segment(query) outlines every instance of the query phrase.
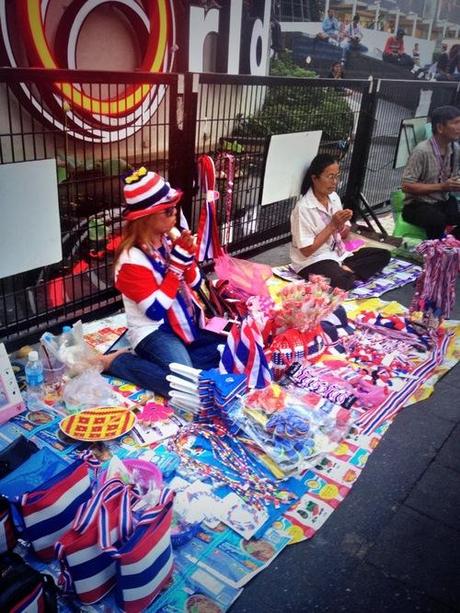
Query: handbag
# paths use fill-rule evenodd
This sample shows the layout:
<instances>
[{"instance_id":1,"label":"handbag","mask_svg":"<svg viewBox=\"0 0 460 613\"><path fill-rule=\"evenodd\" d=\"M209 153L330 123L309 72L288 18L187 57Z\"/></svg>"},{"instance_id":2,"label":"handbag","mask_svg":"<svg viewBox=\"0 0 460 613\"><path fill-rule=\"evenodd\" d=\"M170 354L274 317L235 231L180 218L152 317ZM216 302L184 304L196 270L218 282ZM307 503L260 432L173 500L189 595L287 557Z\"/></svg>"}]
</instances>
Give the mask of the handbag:
<instances>
[{"instance_id":1,"label":"handbag","mask_svg":"<svg viewBox=\"0 0 460 613\"><path fill-rule=\"evenodd\" d=\"M26 461L30 456L38 451L37 445L23 436L21 435L0 452L0 479L2 479Z\"/></svg>"},{"instance_id":2,"label":"handbag","mask_svg":"<svg viewBox=\"0 0 460 613\"><path fill-rule=\"evenodd\" d=\"M46 611L46 613L53 613L57 612L56 588L52 577L39 572L23 561L21 557L13 553L8 553L0 555L0 611L16 613L36 611Z\"/></svg>"},{"instance_id":3,"label":"handbag","mask_svg":"<svg viewBox=\"0 0 460 613\"><path fill-rule=\"evenodd\" d=\"M45 447L40 449L12 471L0 480L0 493L9 499L11 502L20 499L24 493L39 487L43 483L48 480L68 466L66 461L48 448Z\"/></svg>"},{"instance_id":4,"label":"handbag","mask_svg":"<svg viewBox=\"0 0 460 613\"><path fill-rule=\"evenodd\" d=\"M113 589L116 579L116 564L108 549L126 540L132 532L131 503L133 499L131 488L118 479L111 479L105 483L88 501L81 506L70 530L65 533L56 545L56 556L60 562L61 572L59 581L65 592L71 591L72 586L83 605L95 604Z\"/></svg>"},{"instance_id":5,"label":"handbag","mask_svg":"<svg viewBox=\"0 0 460 613\"><path fill-rule=\"evenodd\" d=\"M146 609L168 583L173 571L173 555L171 541L171 532L172 510L174 495L172 490L164 489L156 506L145 511L137 524L133 533L127 542L114 554L117 564L115 594L118 606L127 613L136 613Z\"/></svg>"},{"instance_id":6,"label":"handbag","mask_svg":"<svg viewBox=\"0 0 460 613\"><path fill-rule=\"evenodd\" d=\"M23 495L19 505L19 509L24 525L23 538L31 543L37 556L43 561L48 562L54 557L54 545L64 533L68 531L72 524L80 505L91 497L91 484L87 464L81 460L77 460L37 488Z\"/></svg>"}]
</instances>

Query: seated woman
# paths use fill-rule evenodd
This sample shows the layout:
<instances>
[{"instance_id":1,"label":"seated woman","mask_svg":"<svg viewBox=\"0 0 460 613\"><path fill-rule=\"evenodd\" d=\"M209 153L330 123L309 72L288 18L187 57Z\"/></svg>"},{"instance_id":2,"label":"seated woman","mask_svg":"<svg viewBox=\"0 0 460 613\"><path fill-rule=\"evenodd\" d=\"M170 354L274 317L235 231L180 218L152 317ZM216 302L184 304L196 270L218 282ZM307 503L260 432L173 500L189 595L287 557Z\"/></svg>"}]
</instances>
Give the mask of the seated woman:
<instances>
[{"instance_id":1,"label":"seated woman","mask_svg":"<svg viewBox=\"0 0 460 613\"><path fill-rule=\"evenodd\" d=\"M366 280L384 268L390 260L390 254L388 250L376 248L363 248L352 255L347 257L343 242L349 232L352 210L342 209L341 200L335 191L339 176L339 165L337 160L329 154L319 154L313 160L305 175L301 190L302 195L291 214L291 225L292 241L291 252L292 268L307 281L310 274L318 274L327 277L330 281L331 286L349 290L356 280Z\"/></svg>"},{"instance_id":2,"label":"seated woman","mask_svg":"<svg viewBox=\"0 0 460 613\"><path fill-rule=\"evenodd\" d=\"M205 321L201 307L194 294L201 282L201 276L194 257L194 240L189 230L183 231L177 240L172 242L168 235L176 224L176 206L183 193L174 189L159 175L142 168L125 179L124 193L126 204L124 215L126 223L115 261L115 287L121 292L127 318L128 336L135 353L117 353L114 358L106 361L106 370L110 374L166 396L170 388L165 376L170 375L169 363L174 362L201 369L209 369L218 365L220 356L217 346L225 343L226 338L203 329Z\"/></svg>"}]
</instances>

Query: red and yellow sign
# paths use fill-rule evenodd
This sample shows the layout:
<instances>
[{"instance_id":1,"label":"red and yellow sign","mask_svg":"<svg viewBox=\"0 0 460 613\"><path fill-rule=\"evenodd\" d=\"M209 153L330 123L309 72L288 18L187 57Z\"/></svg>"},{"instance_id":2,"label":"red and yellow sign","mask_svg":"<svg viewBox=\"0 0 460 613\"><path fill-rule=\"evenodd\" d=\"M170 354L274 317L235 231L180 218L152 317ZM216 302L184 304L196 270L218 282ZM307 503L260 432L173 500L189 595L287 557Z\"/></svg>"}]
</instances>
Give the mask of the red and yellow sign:
<instances>
[{"instance_id":1,"label":"red and yellow sign","mask_svg":"<svg viewBox=\"0 0 460 613\"><path fill-rule=\"evenodd\" d=\"M66 68L77 69L77 48L80 34L91 14L104 5L113 7L121 20L129 25L142 54L139 70L153 73L170 71L174 60L175 44L174 12L171 0L73 0L59 17L52 44L48 35L48 16L53 4L52 0L21 0L11 3L6 0L0 0L0 10L7 28L3 28L3 40L4 54L11 66L18 66L17 56L22 58L20 64L24 67L24 51L30 66L51 69ZM40 86L40 97L33 88L22 83L22 89L36 110L41 106L44 118L62 124L71 135L88 140L113 141L130 135L144 123L155 111L164 94L164 87L148 84L137 85L115 84L111 89L97 85L86 87L79 83L53 83ZM55 6L51 21L55 25L57 12ZM23 40L23 49L18 49L17 40ZM101 32L101 36L108 36L108 32ZM105 97L100 93L107 90Z\"/></svg>"}]
</instances>

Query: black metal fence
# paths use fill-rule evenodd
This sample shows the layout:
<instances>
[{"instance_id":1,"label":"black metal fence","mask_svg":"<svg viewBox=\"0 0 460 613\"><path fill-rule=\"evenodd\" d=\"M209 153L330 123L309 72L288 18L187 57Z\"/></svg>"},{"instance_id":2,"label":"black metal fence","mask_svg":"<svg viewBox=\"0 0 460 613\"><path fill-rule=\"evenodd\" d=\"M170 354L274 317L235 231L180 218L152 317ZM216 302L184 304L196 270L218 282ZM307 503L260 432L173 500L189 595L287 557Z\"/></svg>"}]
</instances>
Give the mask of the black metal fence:
<instances>
[{"instance_id":1,"label":"black metal fence","mask_svg":"<svg viewBox=\"0 0 460 613\"><path fill-rule=\"evenodd\" d=\"M113 287L112 260L121 228L120 206L121 202L120 172L144 164L164 174L175 171L178 164L177 156L172 157L177 139L176 124L170 120L176 116L178 76L173 74L130 74L22 69L0 69L0 164L6 164L51 158L56 160L63 257L62 262L2 279L0 262L0 339L13 339L48 328L59 323L116 308L119 298ZM107 111L103 106L108 100L111 106ZM28 248L19 241L18 249ZM1 207L16 204L1 202Z\"/></svg>"},{"instance_id":2,"label":"black metal fence","mask_svg":"<svg viewBox=\"0 0 460 613\"><path fill-rule=\"evenodd\" d=\"M184 188L183 209L194 231L204 196L196 181L196 158L203 153L211 154L217 165L217 187L222 195L218 211L222 239L231 253L249 253L289 238L289 215L295 199L260 206L267 151L272 134L322 130L320 150L330 152L342 159L342 179L338 190L347 205L357 210L361 193L373 206L388 200L390 192L399 186L401 171L392 168L401 121L442 103L457 103L458 84L258 77L209 74L164 74L0 69L0 165L49 158L56 159L63 252L62 263L0 279L0 339L14 342L79 317L94 317L117 309L120 301L112 287L112 260L121 228L120 208L122 204L120 174L129 168L145 165L168 177L172 184ZM235 170L232 187L226 162L228 154L233 156ZM224 198L230 186L233 198Z\"/></svg>"},{"instance_id":3,"label":"black metal fence","mask_svg":"<svg viewBox=\"0 0 460 613\"><path fill-rule=\"evenodd\" d=\"M395 167L395 158L399 142L402 122L415 117L424 117L428 118L430 110L442 105L458 103L459 84L455 83L428 81L414 81L382 80L374 83L374 92L372 96L374 103L372 114L368 117L367 138L368 149L364 175L361 179L362 183L362 192L369 204L374 207L388 201L390 192L400 186L404 166Z\"/></svg>"}]
</instances>

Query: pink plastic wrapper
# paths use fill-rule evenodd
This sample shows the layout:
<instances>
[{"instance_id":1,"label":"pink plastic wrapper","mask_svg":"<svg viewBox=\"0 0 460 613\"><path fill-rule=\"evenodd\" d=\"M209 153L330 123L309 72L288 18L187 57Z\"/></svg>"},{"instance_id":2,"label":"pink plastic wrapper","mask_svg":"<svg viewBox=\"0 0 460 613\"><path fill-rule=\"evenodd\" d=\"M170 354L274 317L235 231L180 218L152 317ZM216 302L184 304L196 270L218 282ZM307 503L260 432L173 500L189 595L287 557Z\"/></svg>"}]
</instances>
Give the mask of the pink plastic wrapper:
<instances>
[{"instance_id":1,"label":"pink plastic wrapper","mask_svg":"<svg viewBox=\"0 0 460 613\"><path fill-rule=\"evenodd\" d=\"M219 279L224 280L228 280L229 284L234 291L240 294L242 299L246 299L251 296L269 296L269 292L265 282L272 276L272 271L270 266L232 257L226 254L218 257L215 261L215 272Z\"/></svg>"}]
</instances>

